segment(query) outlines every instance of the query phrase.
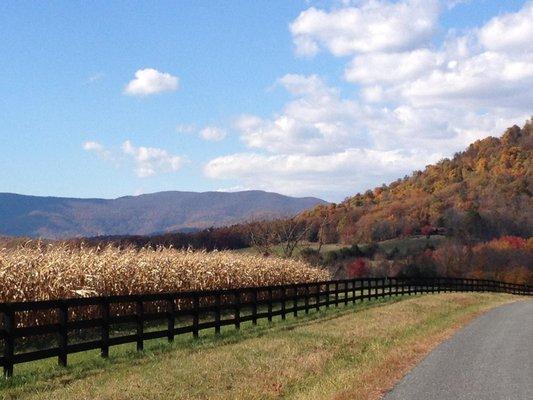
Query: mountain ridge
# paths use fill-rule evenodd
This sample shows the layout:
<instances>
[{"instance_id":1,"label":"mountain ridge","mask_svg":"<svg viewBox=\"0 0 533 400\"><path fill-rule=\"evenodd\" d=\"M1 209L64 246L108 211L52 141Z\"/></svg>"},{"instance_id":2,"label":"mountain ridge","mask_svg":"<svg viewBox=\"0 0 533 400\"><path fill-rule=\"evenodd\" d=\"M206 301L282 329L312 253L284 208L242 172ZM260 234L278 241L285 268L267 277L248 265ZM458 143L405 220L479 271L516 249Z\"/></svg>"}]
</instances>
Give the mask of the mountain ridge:
<instances>
[{"instance_id":1,"label":"mountain ridge","mask_svg":"<svg viewBox=\"0 0 533 400\"><path fill-rule=\"evenodd\" d=\"M489 137L475 141L464 150L427 167L422 171L414 171L411 175L347 198L339 204L320 205L302 213L301 217L311 224L316 235L320 232L326 242L360 243L385 240L415 234L429 234L433 232L444 232L448 235L462 237L469 240L486 239L506 235L529 237L533 234L533 121L529 119L521 129L517 124L507 129L501 137Z\"/></svg>"},{"instance_id":2,"label":"mountain ridge","mask_svg":"<svg viewBox=\"0 0 533 400\"><path fill-rule=\"evenodd\" d=\"M13 193L0 193L0 235L39 237L58 239L72 237L110 235L147 235L155 233L206 228L212 226L220 226L243 222L250 219L268 219L297 214L319 204L328 204L323 200L312 197L294 197L258 190L249 190L238 192L227 192L209 191L205 192L179 191L167 191L131 196L123 196L112 199L45 196L26 195Z\"/></svg>"}]
</instances>

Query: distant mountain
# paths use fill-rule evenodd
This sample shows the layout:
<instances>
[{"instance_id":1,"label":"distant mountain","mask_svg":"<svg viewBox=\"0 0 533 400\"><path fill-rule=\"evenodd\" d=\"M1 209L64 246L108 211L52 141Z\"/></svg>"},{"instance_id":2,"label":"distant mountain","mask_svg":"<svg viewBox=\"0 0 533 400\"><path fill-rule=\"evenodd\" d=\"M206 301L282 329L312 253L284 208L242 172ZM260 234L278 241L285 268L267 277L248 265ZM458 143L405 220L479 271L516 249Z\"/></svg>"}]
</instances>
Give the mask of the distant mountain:
<instances>
[{"instance_id":1,"label":"distant mountain","mask_svg":"<svg viewBox=\"0 0 533 400\"><path fill-rule=\"evenodd\" d=\"M533 236L533 121L529 120L522 129L516 125L508 129L501 138L489 137L472 143L465 151L458 153L451 159L446 159L394 182L348 198L342 203L323 206L304 212L302 216L318 231L322 221L328 222L322 229L329 242L341 241L346 243L379 241L417 233L422 234L439 232L469 239L487 239L504 235Z\"/></svg>"},{"instance_id":2,"label":"distant mountain","mask_svg":"<svg viewBox=\"0 0 533 400\"><path fill-rule=\"evenodd\" d=\"M137 196L128 196L110 200L28 196L8 193L0 193L0 235L52 238L61 238L104 235L140 235L176 231L192 231L213 226L222 226L257 219L269 219L297 214L305 210L327 202L313 197L297 198L261 191L223 192L189 192L169 191Z\"/></svg>"}]
</instances>

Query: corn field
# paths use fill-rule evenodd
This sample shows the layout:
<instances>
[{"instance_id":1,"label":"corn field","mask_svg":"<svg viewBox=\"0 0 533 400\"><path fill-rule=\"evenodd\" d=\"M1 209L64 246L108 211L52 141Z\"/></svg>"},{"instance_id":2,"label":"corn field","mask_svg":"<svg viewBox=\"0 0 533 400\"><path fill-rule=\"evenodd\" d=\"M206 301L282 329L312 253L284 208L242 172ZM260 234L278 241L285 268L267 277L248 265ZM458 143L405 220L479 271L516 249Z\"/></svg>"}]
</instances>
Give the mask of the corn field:
<instances>
[{"instance_id":1,"label":"corn field","mask_svg":"<svg viewBox=\"0 0 533 400\"><path fill-rule=\"evenodd\" d=\"M226 251L214 252L202 252L186 251L166 248L120 249L110 246L103 248L75 248L60 244L41 244L36 246L20 246L14 249L0 249L0 302L44 300L91 296L137 294L194 290L204 290L294 283L329 279L328 273L310 266L303 262L294 260L235 253Z\"/></svg>"}]
</instances>

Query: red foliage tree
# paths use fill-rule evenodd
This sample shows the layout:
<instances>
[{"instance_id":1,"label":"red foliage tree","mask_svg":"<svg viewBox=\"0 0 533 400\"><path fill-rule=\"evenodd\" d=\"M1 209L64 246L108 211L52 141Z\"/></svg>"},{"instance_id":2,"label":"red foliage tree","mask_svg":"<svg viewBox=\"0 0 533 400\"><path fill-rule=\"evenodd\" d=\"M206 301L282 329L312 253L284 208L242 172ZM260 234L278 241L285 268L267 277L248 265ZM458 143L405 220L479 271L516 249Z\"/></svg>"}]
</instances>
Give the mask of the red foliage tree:
<instances>
[{"instance_id":1,"label":"red foliage tree","mask_svg":"<svg viewBox=\"0 0 533 400\"><path fill-rule=\"evenodd\" d=\"M347 266L347 274L349 278L369 277L370 273L370 268L368 263L366 259L360 257L357 258Z\"/></svg>"}]
</instances>

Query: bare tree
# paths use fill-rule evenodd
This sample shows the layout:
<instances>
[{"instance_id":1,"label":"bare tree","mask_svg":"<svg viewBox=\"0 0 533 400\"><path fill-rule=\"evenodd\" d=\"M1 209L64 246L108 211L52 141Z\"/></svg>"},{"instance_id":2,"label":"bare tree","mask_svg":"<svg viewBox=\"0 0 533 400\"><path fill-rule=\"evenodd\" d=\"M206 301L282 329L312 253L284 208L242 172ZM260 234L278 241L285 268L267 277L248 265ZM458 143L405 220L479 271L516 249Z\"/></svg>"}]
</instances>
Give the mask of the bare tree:
<instances>
[{"instance_id":1,"label":"bare tree","mask_svg":"<svg viewBox=\"0 0 533 400\"><path fill-rule=\"evenodd\" d=\"M317 252L320 253L322 246L325 244L326 240L326 231L328 227L329 223L329 214L327 211L320 224L317 236L318 236L318 245Z\"/></svg>"},{"instance_id":2,"label":"bare tree","mask_svg":"<svg viewBox=\"0 0 533 400\"><path fill-rule=\"evenodd\" d=\"M272 248L277 242L277 237L273 227L273 223L268 221L257 221L248 223L249 231L250 245L263 255L268 257L272 252Z\"/></svg>"},{"instance_id":3,"label":"bare tree","mask_svg":"<svg viewBox=\"0 0 533 400\"><path fill-rule=\"evenodd\" d=\"M274 221L275 234L278 242L282 247L283 257L290 257L293 255L294 251L305 236L309 230L309 225L304 221L298 219L295 217Z\"/></svg>"}]
</instances>

